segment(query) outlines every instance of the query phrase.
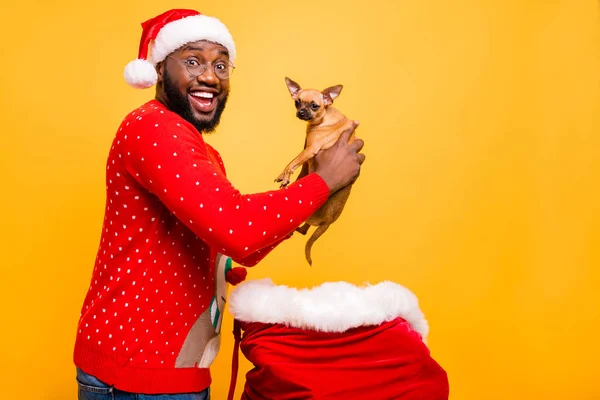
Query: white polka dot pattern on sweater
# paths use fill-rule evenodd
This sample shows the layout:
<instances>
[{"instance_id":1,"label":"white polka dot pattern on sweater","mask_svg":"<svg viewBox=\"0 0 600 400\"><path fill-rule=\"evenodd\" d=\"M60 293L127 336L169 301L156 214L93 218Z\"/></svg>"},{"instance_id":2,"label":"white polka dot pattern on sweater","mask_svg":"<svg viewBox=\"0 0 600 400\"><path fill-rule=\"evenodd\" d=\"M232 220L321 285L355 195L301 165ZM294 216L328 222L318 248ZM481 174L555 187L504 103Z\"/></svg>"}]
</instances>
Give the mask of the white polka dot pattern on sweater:
<instances>
[{"instance_id":1,"label":"white polka dot pattern on sweater","mask_svg":"<svg viewBox=\"0 0 600 400\"><path fill-rule=\"evenodd\" d=\"M214 263L217 250L243 265L254 266L297 227L296 221L306 220L327 198L328 188L319 176L312 174L284 189L251 195L241 195L227 179L223 163L218 153L208 145L191 125L153 100L128 115L120 126L110 151L106 166L106 206L101 238L90 286L83 306L77 337L76 353L104 354L122 361L122 368L173 368L176 357L190 328L209 305L215 289Z\"/></svg>"}]
</instances>

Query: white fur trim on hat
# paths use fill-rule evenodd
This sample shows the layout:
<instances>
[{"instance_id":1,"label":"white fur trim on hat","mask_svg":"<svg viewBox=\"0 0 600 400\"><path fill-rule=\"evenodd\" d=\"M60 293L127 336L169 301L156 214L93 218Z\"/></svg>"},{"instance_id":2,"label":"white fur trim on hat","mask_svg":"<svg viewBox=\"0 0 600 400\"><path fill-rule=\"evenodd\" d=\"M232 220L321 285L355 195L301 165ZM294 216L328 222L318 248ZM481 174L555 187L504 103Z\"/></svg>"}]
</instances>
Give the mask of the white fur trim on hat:
<instances>
[{"instance_id":1,"label":"white fur trim on hat","mask_svg":"<svg viewBox=\"0 0 600 400\"><path fill-rule=\"evenodd\" d=\"M127 64L124 71L124 78L130 86L141 89L151 87L156 83L158 78L155 66L162 61L171 53L188 43L204 40L218 43L227 49L229 53L229 58L233 63L236 58L236 48L232 37L226 26L218 18L199 14L179 19L168 23L162 27L147 50L148 55L147 59L139 58Z\"/></svg>"},{"instance_id":2,"label":"white fur trim on hat","mask_svg":"<svg viewBox=\"0 0 600 400\"><path fill-rule=\"evenodd\" d=\"M124 77L127 83L132 87L141 89L153 86L157 81L157 73L154 66L148 61L141 59L137 59L130 62L126 65L124 72Z\"/></svg>"},{"instance_id":3,"label":"white fur trim on hat","mask_svg":"<svg viewBox=\"0 0 600 400\"><path fill-rule=\"evenodd\" d=\"M236 48L232 37L226 26L219 20L214 17L203 15L196 15L187 17L171 22L163 27L158 34L154 42L151 54L151 62L155 65L163 60L171 53L187 43L203 40L211 41L219 44L225 47L229 53L229 59L233 62L236 57Z\"/></svg>"},{"instance_id":4,"label":"white fur trim on hat","mask_svg":"<svg viewBox=\"0 0 600 400\"><path fill-rule=\"evenodd\" d=\"M309 289L298 289L275 284L268 279L247 281L239 285L231 294L228 303L230 311L236 319L245 322L257 322L269 324L283 324L287 326L324 332L342 332L361 326L377 325L400 317L406 320L422 337L425 343L429 330L428 323L420 309L417 298L410 290L393 282L385 281L377 284L360 287L344 282L331 282Z\"/></svg>"}]
</instances>

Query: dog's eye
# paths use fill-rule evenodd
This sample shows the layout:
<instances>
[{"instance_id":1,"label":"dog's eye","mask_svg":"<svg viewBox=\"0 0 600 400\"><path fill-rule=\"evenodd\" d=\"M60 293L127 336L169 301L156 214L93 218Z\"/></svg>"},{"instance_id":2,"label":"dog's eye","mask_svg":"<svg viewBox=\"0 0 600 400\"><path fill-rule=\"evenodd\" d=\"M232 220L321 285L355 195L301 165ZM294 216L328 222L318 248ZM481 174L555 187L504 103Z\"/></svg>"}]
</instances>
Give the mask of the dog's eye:
<instances>
[{"instance_id":1,"label":"dog's eye","mask_svg":"<svg viewBox=\"0 0 600 400\"><path fill-rule=\"evenodd\" d=\"M312 110L316 110L315 111L319 109L320 106L318 104L314 103L312 103L311 106Z\"/></svg>"},{"instance_id":2,"label":"dog's eye","mask_svg":"<svg viewBox=\"0 0 600 400\"><path fill-rule=\"evenodd\" d=\"M296 99L295 102L295 106L298 107L299 107L301 103L299 99Z\"/></svg>"}]
</instances>

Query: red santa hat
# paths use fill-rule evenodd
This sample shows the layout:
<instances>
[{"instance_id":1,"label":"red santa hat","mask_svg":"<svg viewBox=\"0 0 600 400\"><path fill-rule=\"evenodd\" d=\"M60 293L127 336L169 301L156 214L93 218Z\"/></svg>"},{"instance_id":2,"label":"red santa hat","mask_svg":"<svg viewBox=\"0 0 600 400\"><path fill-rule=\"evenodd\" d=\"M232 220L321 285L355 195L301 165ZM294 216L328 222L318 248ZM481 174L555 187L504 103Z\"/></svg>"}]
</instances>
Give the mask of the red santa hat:
<instances>
[{"instance_id":1,"label":"red santa hat","mask_svg":"<svg viewBox=\"0 0 600 400\"><path fill-rule=\"evenodd\" d=\"M236 57L236 51L233 39L226 26L217 18L201 14L197 11L185 9L172 9L142 23L142 34L137 59L128 63L124 71L124 77L128 84L135 88L147 88L152 86L157 82L156 64L162 61L171 53L187 43L203 40L214 42L223 46L228 50L230 61L234 62Z\"/></svg>"}]
</instances>

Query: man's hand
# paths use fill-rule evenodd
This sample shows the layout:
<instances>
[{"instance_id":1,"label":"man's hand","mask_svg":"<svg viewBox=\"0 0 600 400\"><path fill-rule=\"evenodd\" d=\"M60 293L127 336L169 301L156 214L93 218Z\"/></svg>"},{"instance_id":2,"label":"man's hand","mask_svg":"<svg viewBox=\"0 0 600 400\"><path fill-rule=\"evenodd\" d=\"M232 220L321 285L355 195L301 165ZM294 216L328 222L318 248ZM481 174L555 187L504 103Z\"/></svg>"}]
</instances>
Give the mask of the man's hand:
<instances>
[{"instance_id":1,"label":"man's hand","mask_svg":"<svg viewBox=\"0 0 600 400\"><path fill-rule=\"evenodd\" d=\"M348 142L350 137L358 125L358 121L354 121L353 125L342 133L336 143L328 149L322 150L314 157L315 173L319 174L326 183L329 188L331 194L353 182L357 179L360 174L361 165L365 159L365 155L360 152L364 145L364 141L356 138L350 145Z\"/></svg>"}]
</instances>

